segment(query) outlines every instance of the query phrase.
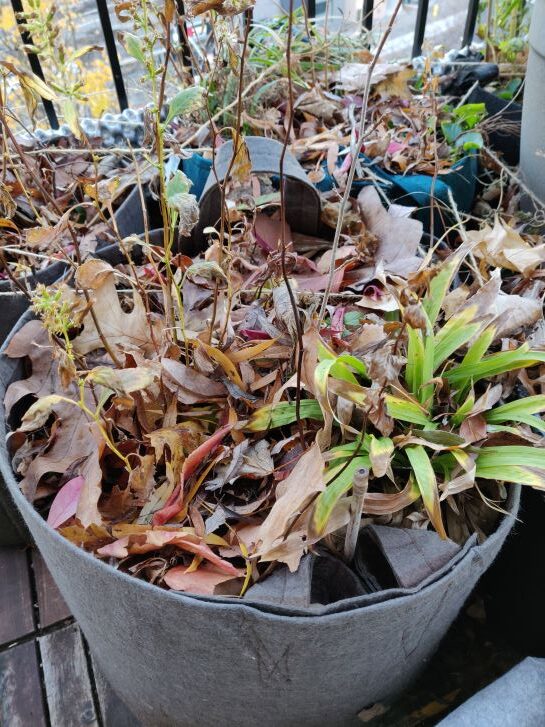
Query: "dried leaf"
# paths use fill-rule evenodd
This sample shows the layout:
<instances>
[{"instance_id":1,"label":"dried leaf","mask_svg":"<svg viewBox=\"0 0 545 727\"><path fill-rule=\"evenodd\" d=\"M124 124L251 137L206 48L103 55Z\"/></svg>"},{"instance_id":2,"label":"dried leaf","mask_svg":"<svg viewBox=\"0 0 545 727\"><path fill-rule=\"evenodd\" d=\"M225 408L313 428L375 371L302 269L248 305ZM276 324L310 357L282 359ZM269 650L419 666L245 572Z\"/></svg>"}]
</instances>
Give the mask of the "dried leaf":
<instances>
[{"instance_id":1,"label":"dried leaf","mask_svg":"<svg viewBox=\"0 0 545 727\"><path fill-rule=\"evenodd\" d=\"M91 259L84 262L78 269L76 277L78 285L92 292L94 298L93 309L95 317L100 323L101 331L110 346L115 346L125 349L135 349L148 353L155 351L144 304L139 293L133 293L133 309L127 314L123 309L115 286L114 269L107 263L98 259ZM91 313L87 313L83 321L83 329L73 340L74 350L81 355L104 347Z\"/></svg>"},{"instance_id":2,"label":"dried leaf","mask_svg":"<svg viewBox=\"0 0 545 727\"><path fill-rule=\"evenodd\" d=\"M493 229L487 225L480 231L467 231L468 238L475 243L474 254L493 266L519 272L526 276L531 274L545 259L545 244L533 245L523 239L521 235L512 228L505 224L497 217Z\"/></svg>"},{"instance_id":3,"label":"dried leaf","mask_svg":"<svg viewBox=\"0 0 545 727\"><path fill-rule=\"evenodd\" d=\"M237 576L220 571L211 566L200 566L195 572L189 572L185 566L175 566L167 571L164 577L164 581L168 587L173 590L182 591L203 595L213 595L215 591L216 586L237 577L244 577L246 571L240 570Z\"/></svg>"},{"instance_id":4,"label":"dried leaf","mask_svg":"<svg viewBox=\"0 0 545 727\"><path fill-rule=\"evenodd\" d=\"M55 529L59 527L76 514L78 503L84 483L84 478L79 475L64 484L55 497L50 508L47 520L48 525Z\"/></svg>"},{"instance_id":5,"label":"dried leaf","mask_svg":"<svg viewBox=\"0 0 545 727\"><path fill-rule=\"evenodd\" d=\"M277 486L276 495L276 501L269 514L260 527L256 541L261 541L258 555L263 559L268 559L272 549L280 544L288 529L310 503L315 495L324 489L323 473L324 469L324 462L319 446L315 443L300 458L289 476ZM291 537L299 540L299 559L305 550L304 532L292 532ZM293 566L293 560L290 564L290 570L297 570Z\"/></svg>"},{"instance_id":6,"label":"dried leaf","mask_svg":"<svg viewBox=\"0 0 545 727\"><path fill-rule=\"evenodd\" d=\"M397 205L391 205L389 212L385 209L375 188L371 186L365 186L360 192L357 200L360 213L369 231L379 239L379 245L374 264L382 262L385 270L406 277L420 267L421 259L417 255L418 246L422 236L423 226L420 221L400 216L396 209Z\"/></svg>"}]
</instances>

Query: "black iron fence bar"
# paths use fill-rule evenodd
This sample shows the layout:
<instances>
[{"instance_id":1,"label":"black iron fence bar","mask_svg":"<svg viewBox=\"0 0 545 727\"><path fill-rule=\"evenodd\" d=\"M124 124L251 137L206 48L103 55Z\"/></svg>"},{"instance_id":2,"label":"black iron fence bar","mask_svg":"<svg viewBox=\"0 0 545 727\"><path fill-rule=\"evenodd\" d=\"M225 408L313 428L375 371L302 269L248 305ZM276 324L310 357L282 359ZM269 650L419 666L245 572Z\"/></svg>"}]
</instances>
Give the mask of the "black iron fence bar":
<instances>
[{"instance_id":1,"label":"black iron fence bar","mask_svg":"<svg viewBox=\"0 0 545 727\"><path fill-rule=\"evenodd\" d=\"M469 46L473 40L479 9L479 0L469 0L469 2L462 42L462 47Z\"/></svg>"},{"instance_id":2,"label":"black iron fence bar","mask_svg":"<svg viewBox=\"0 0 545 727\"><path fill-rule=\"evenodd\" d=\"M182 58L184 67L192 68L192 56L188 38L187 25L185 19L185 10L183 0L176 0L176 5L178 17L177 20L178 38L182 51Z\"/></svg>"},{"instance_id":3,"label":"black iron fence bar","mask_svg":"<svg viewBox=\"0 0 545 727\"><path fill-rule=\"evenodd\" d=\"M374 0L363 0L363 4L362 27L368 32L372 31L373 25Z\"/></svg>"},{"instance_id":4,"label":"black iron fence bar","mask_svg":"<svg viewBox=\"0 0 545 727\"><path fill-rule=\"evenodd\" d=\"M27 46L33 45L33 41L29 32L25 27L25 21L21 14L24 10L22 0L11 0L12 6L23 44ZM43 106L51 128L58 129L59 125L58 119L52 102L47 99L42 99ZM26 49L27 56L32 72L44 82L45 80L40 61L37 55Z\"/></svg>"},{"instance_id":5,"label":"black iron fence bar","mask_svg":"<svg viewBox=\"0 0 545 727\"><path fill-rule=\"evenodd\" d=\"M108 8L106 0L96 0L97 8L105 42L119 106L122 111L128 107L127 95ZM418 0L418 5L412 51L412 58L421 55L425 34L429 5L429 0ZM184 66L192 68L192 54L188 34L183 0L176 0L178 19L177 25ZM479 9L479 0L468 0L468 10L465 22L462 44L463 48L470 45L474 36ZM33 45L32 37L26 28L23 15L24 11L22 0L11 0L20 34L25 47ZM373 30L374 0L362 0L362 28L369 32ZM44 109L51 128L59 129L59 121L53 104L50 100L42 99ZM31 69L35 75L45 82L43 71L38 56L25 48ZM303 0L306 4L308 17L312 19L316 17L316 0ZM252 22L252 11L245 15L245 22Z\"/></svg>"},{"instance_id":6,"label":"black iron fence bar","mask_svg":"<svg viewBox=\"0 0 545 727\"><path fill-rule=\"evenodd\" d=\"M112 74L119 106L121 111L125 110L128 106L128 100L118 55L113 31L106 0L96 0L97 7L104 37Z\"/></svg>"},{"instance_id":7,"label":"black iron fence bar","mask_svg":"<svg viewBox=\"0 0 545 727\"><path fill-rule=\"evenodd\" d=\"M414 58L421 55L424 40L429 4L429 0L419 0L416 20L412 53L411 57Z\"/></svg>"}]
</instances>

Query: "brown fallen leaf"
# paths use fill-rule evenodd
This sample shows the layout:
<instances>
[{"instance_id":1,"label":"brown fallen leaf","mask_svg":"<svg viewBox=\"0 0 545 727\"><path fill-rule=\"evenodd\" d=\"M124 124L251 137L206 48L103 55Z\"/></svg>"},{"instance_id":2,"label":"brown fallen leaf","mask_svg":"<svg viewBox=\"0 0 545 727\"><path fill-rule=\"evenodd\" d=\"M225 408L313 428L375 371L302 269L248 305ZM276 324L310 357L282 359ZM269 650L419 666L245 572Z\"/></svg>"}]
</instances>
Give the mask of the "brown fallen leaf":
<instances>
[{"instance_id":1,"label":"brown fallen leaf","mask_svg":"<svg viewBox=\"0 0 545 727\"><path fill-rule=\"evenodd\" d=\"M4 400L6 411L6 417L10 415L13 405L27 395L35 395L38 399L54 392L58 380L57 367L53 347L49 339L49 335L39 320L31 320L14 335L4 352L9 358L21 358L28 356L31 362L32 372L28 378L12 382L7 389Z\"/></svg>"},{"instance_id":2,"label":"brown fallen leaf","mask_svg":"<svg viewBox=\"0 0 545 727\"><path fill-rule=\"evenodd\" d=\"M167 571L163 579L167 586L173 590L188 592L201 595L213 595L215 591L216 586L237 577L241 577L245 574L244 570L240 570L237 576L220 571L212 566L205 565L199 567L196 571L188 572L188 568L184 566L175 566Z\"/></svg>"},{"instance_id":3,"label":"brown fallen leaf","mask_svg":"<svg viewBox=\"0 0 545 727\"><path fill-rule=\"evenodd\" d=\"M133 309L128 313L123 310L115 285L114 270L108 263L97 259L86 260L78 269L76 279L78 285L92 292L94 300L93 308L95 317L100 321L101 330L109 345L127 350L134 349L147 353L155 351L145 307L140 294L136 292L133 295ZM102 342L91 314L87 313L83 320L83 329L73 340L72 344L76 353L85 354L103 347ZM159 326L155 325L158 339L160 340Z\"/></svg>"},{"instance_id":4,"label":"brown fallen leaf","mask_svg":"<svg viewBox=\"0 0 545 727\"><path fill-rule=\"evenodd\" d=\"M311 90L303 93L298 97L293 107L299 111L321 119L327 123L334 123L342 118L341 111L342 107L342 103L340 98L321 92L317 87L313 87Z\"/></svg>"},{"instance_id":5,"label":"brown fallen leaf","mask_svg":"<svg viewBox=\"0 0 545 727\"><path fill-rule=\"evenodd\" d=\"M62 474L68 471L84 477L85 482L80 495L77 515L84 527L92 523L102 523L98 508L98 500L101 494L102 473L100 463L101 456L104 449L104 440L96 428L82 411L72 404L60 401L49 409L56 417L47 446L26 467L20 486L27 499L33 500L40 481L48 472ZM62 389L58 375L53 347L41 322L34 319L28 323L14 336L5 352L11 358L30 357L33 372L30 377L12 383L7 389L4 401L8 414L18 401L28 395L36 396L39 401Z\"/></svg>"},{"instance_id":6,"label":"brown fallen leaf","mask_svg":"<svg viewBox=\"0 0 545 727\"><path fill-rule=\"evenodd\" d=\"M371 63L347 63L339 70L335 76L338 88L346 92L361 92L365 87L370 70L372 72L371 83L375 84L385 80L389 75L398 73L404 68L400 64L394 63L376 63L371 70Z\"/></svg>"},{"instance_id":7,"label":"brown fallen leaf","mask_svg":"<svg viewBox=\"0 0 545 727\"><path fill-rule=\"evenodd\" d=\"M473 306L477 307L476 317L481 317L484 323L492 321L496 328L496 338L501 338L510 335L523 328L527 328L534 325L543 319L543 309L541 299L505 293L501 289L502 282L501 269L494 270L489 280L477 290L475 294L467 298L462 298L462 303L456 311L461 311ZM453 297L449 302L449 307L452 311Z\"/></svg>"},{"instance_id":8,"label":"brown fallen leaf","mask_svg":"<svg viewBox=\"0 0 545 727\"><path fill-rule=\"evenodd\" d=\"M405 208L399 205L391 205L388 211L384 208L377 190L372 186L366 186L360 192L357 199L359 210L368 230L379 239L379 244L375 259L375 265L382 263L385 271L406 277L420 266L422 259L417 256L418 246L422 237L423 227L422 223L407 216L412 208Z\"/></svg>"},{"instance_id":9,"label":"brown fallen leaf","mask_svg":"<svg viewBox=\"0 0 545 727\"><path fill-rule=\"evenodd\" d=\"M174 393L182 404L193 404L207 401L227 396L227 391L224 385L204 375L180 362L167 358L161 358L163 384Z\"/></svg>"},{"instance_id":10,"label":"brown fallen leaf","mask_svg":"<svg viewBox=\"0 0 545 727\"><path fill-rule=\"evenodd\" d=\"M289 476L278 485L276 491L276 501L267 517L261 525L257 539L261 542L258 555L267 560L269 552L279 545L291 524L298 518L316 494L324 489L324 460L318 444L314 443L300 458Z\"/></svg>"},{"instance_id":11,"label":"brown fallen leaf","mask_svg":"<svg viewBox=\"0 0 545 727\"><path fill-rule=\"evenodd\" d=\"M189 0L186 4L186 11L189 16L197 16L209 11L213 10L220 15L229 17L241 13L250 8L255 4L255 0Z\"/></svg>"},{"instance_id":12,"label":"brown fallen leaf","mask_svg":"<svg viewBox=\"0 0 545 727\"><path fill-rule=\"evenodd\" d=\"M516 230L505 224L497 217L493 228L486 224L480 231L468 231L467 235L470 240L475 243L474 253L476 257L483 260L491 266L503 268L521 273L526 276L530 275L545 259L545 244L532 245L523 238Z\"/></svg>"}]
</instances>

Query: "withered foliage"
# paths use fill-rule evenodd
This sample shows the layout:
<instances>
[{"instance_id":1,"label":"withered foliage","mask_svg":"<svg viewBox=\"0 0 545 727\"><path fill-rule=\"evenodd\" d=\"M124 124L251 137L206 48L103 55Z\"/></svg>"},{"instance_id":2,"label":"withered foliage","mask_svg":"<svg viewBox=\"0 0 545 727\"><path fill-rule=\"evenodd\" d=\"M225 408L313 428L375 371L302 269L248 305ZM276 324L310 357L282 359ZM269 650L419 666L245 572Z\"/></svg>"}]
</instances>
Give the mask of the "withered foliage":
<instances>
[{"instance_id":1,"label":"withered foliage","mask_svg":"<svg viewBox=\"0 0 545 727\"><path fill-rule=\"evenodd\" d=\"M545 360L543 316L543 241L516 214L513 187L487 188L488 224L464 226L454 210L435 200L435 210L452 224L441 239L426 233L412 207L388 203L372 169L398 174L421 173L437 179L461 159L481 110L454 114L440 97L433 77L415 89L412 68L369 63L362 52L362 62L346 64L324 84L297 90L290 139L286 139L288 107L284 84L240 113L251 130L287 141L315 184L331 174L338 187L322 195L322 237L308 237L283 226L278 194L270 177L252 174L247 144L237 132L230 181L222 188L224 211L204 253L192 259L181 253L170 255L147 239L122 241L126 261L115 268L91 255L98 239L115 239L114 199L126 185L149 181L153 173L94 166L85 151L63 168L53 153L33 156L21 175L8 170L0 188L3 242L17 241L19 252L32 250L71 256L75 233L81 261L70 280L36 291L33 306L40 319L28 321L11 340L5 355L30 361L30 375L7 388L6 415L16 422L8 443L22 491L64 537L129 573L166 588L202 594L241 595L280 562L295 572L303 555L319 543L340 555L339 537L353 516L351 489L356 469L369 471L369 484L363 500L363 521L433 529L462 544L472 532L486 538L503 508L510 482L545 488L543 364ZM364 155L375 164L357 171L362 188L345 207L339 245L330 245L341 208L339 192L346 188L362 91L369 73L373 74ZM174 151L199 128L193 121L165 139ZM190 195L181 176L172 176L183 185L174 193L178 221ZM227 16L249 5L223 2L213 6ZM192 198L187 233L196 222L196 204ZM33 173L41 182L29 196ZM6 257L16 273L19 257ZM195 14L212 5L193 3ZM34 201L42 204L38 221Z\"/></svg>"}]
</instances>

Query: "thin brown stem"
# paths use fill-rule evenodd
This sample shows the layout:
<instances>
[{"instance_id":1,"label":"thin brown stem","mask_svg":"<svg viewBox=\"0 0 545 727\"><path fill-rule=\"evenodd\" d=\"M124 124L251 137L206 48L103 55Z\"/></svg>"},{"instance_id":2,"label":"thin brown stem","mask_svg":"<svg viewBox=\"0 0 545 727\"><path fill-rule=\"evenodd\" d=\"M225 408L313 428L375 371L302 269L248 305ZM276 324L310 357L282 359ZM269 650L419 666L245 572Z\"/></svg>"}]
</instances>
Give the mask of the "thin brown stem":
<instances>
[{"instance_id":1,"label":"thin brown stem","mask_svg":"<svg viewBox=\"0 0 545 727\"><path fill-rule=\"evenodd\" d=\"M296 327L297 341L296 364L296 419L302 448L305 449L304 428L300 415L301 401L301 377L303 358L303 329L297 302L288 276L286 264L286 221L285 178L284 169L285 157L293 125L294 105L292 75L292 64L291 52L293 17L293 0L289 2L289 16L286 55L287 65L288 93L288 123L279 164L280 209L281 221L281 263L282 275L288 294Z\"/></svg>"},{"instance_id":2,"label":"thin brown stem","mask_svg":"<svg viewBox=\"0 0 545 727\"><path fill-rule=\"evenodd\" d=\"M331 253L331 259L326 291L322 303L319 315L319 324L323 321L327 308L328 299L331 292L335 270L335 260L346 210L360 154L364 140L364 134L371 84L372 75L385 44L392 30L398 13L404 0L397 1L384 33L378 45L372 61L369 66L363 97L358 139L355 146L351 151L352 159L345 190L340 204L339 211Z\"/></svg>"}]
</instances>

